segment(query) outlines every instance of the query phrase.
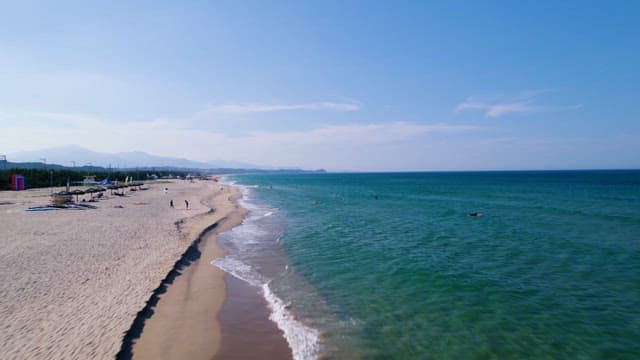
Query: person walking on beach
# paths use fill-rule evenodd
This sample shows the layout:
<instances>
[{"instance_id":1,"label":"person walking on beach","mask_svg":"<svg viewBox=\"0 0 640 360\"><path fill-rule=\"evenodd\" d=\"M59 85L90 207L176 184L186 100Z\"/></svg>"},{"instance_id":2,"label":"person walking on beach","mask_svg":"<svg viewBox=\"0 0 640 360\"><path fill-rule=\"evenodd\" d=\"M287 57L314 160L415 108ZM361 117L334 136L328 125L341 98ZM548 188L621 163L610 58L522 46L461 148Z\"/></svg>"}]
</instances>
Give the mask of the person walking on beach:
<instances>
[{"instance_id":1,"label":"person walking on beach","mask_svg":"<svg viewBox=\"0 0 640 360\"><path fill-rule=\"evenodd\" d=\"M174 205L173 200L170 200L170 208L174 208Z\"/></svg>"},{"instance_id":2,"label":"person walking on beach","mask_svg":"<svg viewBox=\"0 0 640 360\"><path fill-rule=\"evenodd\" d=\"M188 200L185 200L186 209L188 210L189 206L189 204Z\"/></svg>"}]
</instances>

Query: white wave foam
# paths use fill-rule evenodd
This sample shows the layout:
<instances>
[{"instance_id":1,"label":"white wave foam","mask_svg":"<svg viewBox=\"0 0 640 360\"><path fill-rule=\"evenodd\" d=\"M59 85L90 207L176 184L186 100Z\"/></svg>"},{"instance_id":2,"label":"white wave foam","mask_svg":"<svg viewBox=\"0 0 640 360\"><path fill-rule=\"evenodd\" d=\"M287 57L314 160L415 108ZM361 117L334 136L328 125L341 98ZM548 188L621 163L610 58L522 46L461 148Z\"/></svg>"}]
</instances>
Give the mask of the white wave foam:
<instances>
[{"instance_id":1,"label":"white wave foam","mask_svg":"<svg viewBox=\"0 0 640 360\"><path fill-rule=\"evenodd\" d=\"M280 329L284 332L284 335L292 350L294 359L296 360L309 359L314 359L318 358L319 350L319 332L315 329L309 327L297 320L295 318L288 309L289 306L286 304L272 292L267 284L262 285L263 294L268 303L271 310L270 319L275 322Z\"/></svg>"},{"instance_id":2,"label":"white wave foam","mask_svg":"<svg viewBox=\"0 0 640 360\"><path fill-rule=\"evenodd\" d=\"M295 360L317 359L319 355L320 339L319 330L309 327L297 320L289 310L289 305L285 303L272 292L266 280L249 265L230 256L215 259L211 264L252 285L262 288L263 295L266 300L271 311L270 318L282 331L291 349ZM276 209L269 207L260 206L251 202L251 191L259 186L255 185L240 185L234 181L228 185L236 186L242 192L242 197L239 201L240 205L249 210L250 214L243 225L235 228L227 234L233 237L233 241L236 246L255 245L255 241L247 240L262 235L263 231L252 223L260 218L271 216ZM282 234L275 240L278 244L282 242ZM285 272L289 272L289 266L285 265Z\"/></svg>"},{"instance_id":3,"label":"white wave foam","mask_svg":"<svg viewBox=\"0 0 640 360\"><path fill-rule=\"evenodd\" d=\"M288 309L289 305L285 303L273 293L266 282L258 276L251 266L239 260L227 256L227 257L216 259L210 263L217 267L239 279L262 289L263 295L266 300L271 311L269 318L272 321L282 330L287 341L292 350L293 356L295 360L309 359L317 359L319 351L319 332L315 329L309 327L298 321Z\"/></svg>"},{"instance_id":4,"label":"white wave foam","mask_svg":"<svg viewBox=\"0 0 640 360\"><path fill-rule=\"evenodd\" d=\"M211 264L234 276L235 277L248 283L255 286L260 287L264 284L264 280L255 272L251 266L241 261L228 256L222 258L218 258L212 261Z\"/></svg>"}]
</instances>

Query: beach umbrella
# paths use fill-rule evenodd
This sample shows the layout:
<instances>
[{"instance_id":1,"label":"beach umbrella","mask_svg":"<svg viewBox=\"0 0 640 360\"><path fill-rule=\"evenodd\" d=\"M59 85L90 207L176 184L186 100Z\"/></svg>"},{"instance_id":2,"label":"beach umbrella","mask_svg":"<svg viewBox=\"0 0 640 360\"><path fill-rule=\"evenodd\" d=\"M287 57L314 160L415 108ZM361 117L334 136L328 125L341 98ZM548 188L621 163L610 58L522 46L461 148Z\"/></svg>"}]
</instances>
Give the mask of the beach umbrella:
<instances>
[{"instance_id":1,"label":"beach umbrella","mask_svg":"<svg viewBox=\"0 0 640 360\"><path fill-rule=\"evenodd\" d=\"M79 195L82 195L86 193L84 191L79 189L76 189L70 192L71 194L76 196L76 202L78 202Z\"/></svg>"},{"instance_id":2,"label":"beach umbrella","mask_svg":"<svg viewBox=\"0 0 640 360\"><path fill-rule=\"evenodd\" d=\"M123 188L125 186L121 184L119 184L115 185L115 184L111 187L110 188L112 196L113 194L113 190L116 190L116 195L120 195L119 194L118 190Z\"/></svg>"},{"instance_id":3,"label":"beach umbrella","mask_svg":"<svg viewBox=\"0 0 640 360\"><path fill-rule=\"evenodd\" d=\"M87 193L91 194L91 199L93 199L93 195L94 193L100 191L97 188L91 187L87 189L85 189L85 193Z\"/></svg>"}]
</instances>

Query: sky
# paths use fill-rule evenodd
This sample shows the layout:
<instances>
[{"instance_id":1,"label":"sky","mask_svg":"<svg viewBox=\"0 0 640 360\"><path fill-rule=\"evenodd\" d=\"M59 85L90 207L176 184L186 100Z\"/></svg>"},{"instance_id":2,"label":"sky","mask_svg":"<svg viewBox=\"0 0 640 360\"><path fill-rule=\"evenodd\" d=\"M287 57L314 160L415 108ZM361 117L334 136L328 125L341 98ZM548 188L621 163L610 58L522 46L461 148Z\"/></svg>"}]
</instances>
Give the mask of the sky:
<instances>
[{"instance_id":1,"label":"sky","mask_svg":"<svg viewBox=\"0 0 640 360\"><path fill-rule=\"evenodd\" d=\"M112 1L0 2L0 155L72 144L101 152L142 151L157 155L188 158L196 161L229 160L264 165L347 171L490 170L640 168L640 3L631 1L338 1Z\"/></svg>"}]
</instances>

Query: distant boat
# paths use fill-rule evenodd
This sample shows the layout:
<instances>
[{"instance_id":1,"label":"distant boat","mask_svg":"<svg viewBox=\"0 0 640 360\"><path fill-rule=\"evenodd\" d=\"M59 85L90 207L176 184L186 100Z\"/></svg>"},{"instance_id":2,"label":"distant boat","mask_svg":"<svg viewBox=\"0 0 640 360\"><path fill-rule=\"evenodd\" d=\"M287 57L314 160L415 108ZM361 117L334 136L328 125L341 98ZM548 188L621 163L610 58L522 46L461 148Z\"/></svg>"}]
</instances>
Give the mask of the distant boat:
<instances>
[{"instance_id":1,"label":"distant boat","mask_svg":"<svg viewBox=\"0 0 640 360\"><path fill-rule=\"evenodd\" d=\"M469 213L468 216L474 217L478 217L482 216L482 213L478 212L472 212L474 213Z\"/></svg>"}]
</instances>

